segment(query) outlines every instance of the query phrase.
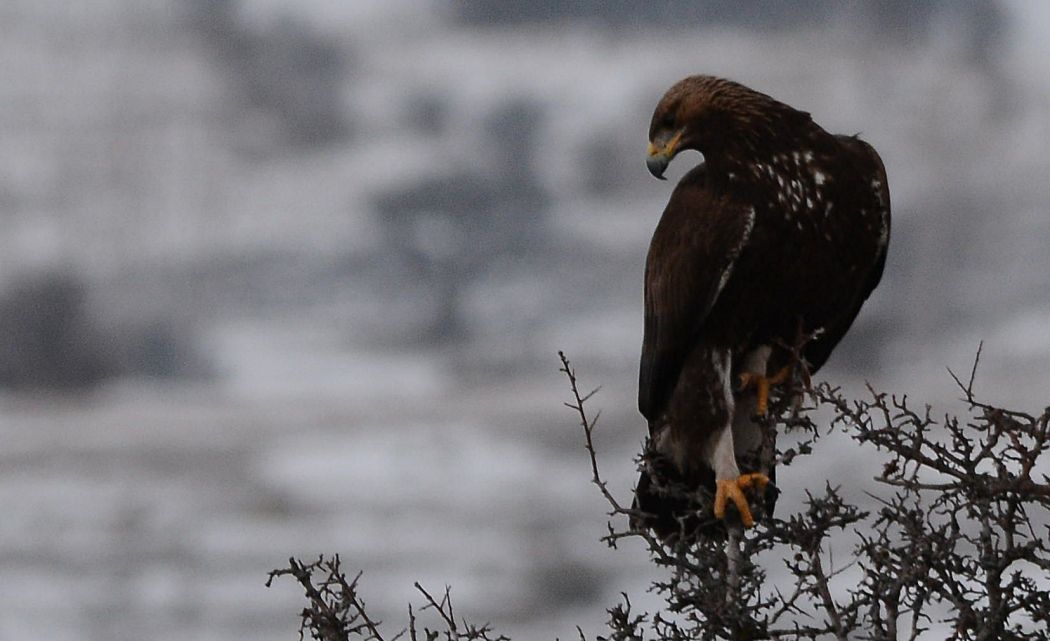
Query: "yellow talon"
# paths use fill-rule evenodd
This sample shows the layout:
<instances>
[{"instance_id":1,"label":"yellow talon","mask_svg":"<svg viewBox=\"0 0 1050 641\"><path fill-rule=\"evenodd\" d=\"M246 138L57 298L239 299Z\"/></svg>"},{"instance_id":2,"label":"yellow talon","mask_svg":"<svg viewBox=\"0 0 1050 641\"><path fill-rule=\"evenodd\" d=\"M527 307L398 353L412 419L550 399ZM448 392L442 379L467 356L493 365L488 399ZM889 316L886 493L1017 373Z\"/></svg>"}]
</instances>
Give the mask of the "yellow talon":
<instances>
[{"instance_id":1,"label":"yellow talon","mask_svg":"<svg viewBox=\"0 0 1050 641\"><path fill-rule=\"evenodd\" d=\"M743 372L739 375L742 391L752 387L756 388L756 415L765 417L768 412L768 406L769 394L771 386L783 383L787 380L792 369L786 365L771 377L767 377L761 374L750 372Z\"/></svg>"},{"instance_id":2,"label":"yellow talon","mask_svg":"<svg viewBox=\"0 0 1050 641\"><path fill-rule=\"evenodd\" d=\"M736 507L744 526L750 528L755 524L750 509L748 501L743 491L754 488L760 492L764 490L768 483L768 477L760 473L751 473L742 475L736 479L716 481L716 494L714 502L714 516L719 519L724 519L727 501L731 500Z\"/></svg>"}]
</instances>

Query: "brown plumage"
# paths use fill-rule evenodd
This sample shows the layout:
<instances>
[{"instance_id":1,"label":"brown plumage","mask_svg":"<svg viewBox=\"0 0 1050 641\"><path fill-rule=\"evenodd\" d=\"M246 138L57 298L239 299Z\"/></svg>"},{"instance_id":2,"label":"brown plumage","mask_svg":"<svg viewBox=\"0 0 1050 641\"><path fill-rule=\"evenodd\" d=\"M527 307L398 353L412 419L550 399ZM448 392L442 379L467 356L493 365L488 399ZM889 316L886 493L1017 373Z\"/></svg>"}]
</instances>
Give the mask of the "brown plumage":
<instances>
[{"instance_id":1,"label":"brown plumage","mask_svg":"<svg viewBox=\"0 0 1050 641\"><path fill-rule=\"evenodd\" d=\"M727 492L746 523L751 517L738 489L761 483L740 473L740 463L758 444L757 429L749 417L754 413L754 394L732 391L740 373L765 376L792 362L781 344L792 344L800 331L818 335L803 348L807 367L812 373L823 365L881 278L889 238L890 210L885 170L875 149L858 138L832 135L813 122L808 114L734 82L706 76L692 76L677 83L661 98L650 124L649 170L659 178L672 158L685 148L702 152L704 161L678 182L654 234L647 259L645 282L645 331L640 371L639 408L648 421L653 464L643 473L636 491L636 508L651 515L636 524L652 527L665 536L677 530L683 507L660 491L670 483L714 486L717 478L719 496ZM775 490L767 494L767 509L771 509Z\"/></svg>"}]
</instances>

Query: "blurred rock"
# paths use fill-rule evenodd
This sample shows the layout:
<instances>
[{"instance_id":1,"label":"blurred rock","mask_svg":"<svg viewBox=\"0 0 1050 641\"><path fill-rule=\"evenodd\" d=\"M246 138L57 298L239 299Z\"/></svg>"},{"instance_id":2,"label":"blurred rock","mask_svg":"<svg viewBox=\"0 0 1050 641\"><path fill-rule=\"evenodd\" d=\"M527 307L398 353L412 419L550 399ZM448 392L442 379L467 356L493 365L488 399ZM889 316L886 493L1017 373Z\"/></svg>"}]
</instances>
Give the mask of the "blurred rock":
<instances>
[{"instance_id":1,"label":"blurred rock","mask_svg":"<svg viewBox=\"0 0 1050 641\"><path fill-rule=\"evenodd\" d=\"M235 124L240 130L235 143L245 151L264 153L271 151L268 147L316 148L344 142L352 131L343 97L347 72L347 61L342 43L329 40L290 15L264 27L246 24L237 16L237 2L230 0L196 0L188 7L189 24L200 33L225 71L236 96L238 112Z\"/></svg>"},{"instance_id":2,"label":"blurred rock","mask_svg":"<svg viewBox=\"0 0 1050 641\"><path fill-rule=\"evenodd\" d=\"M975 62L989 62L1005 35L1005 14L999 3L987 0L928 0L924 2L909 0L883 0L879 2L845 3L834 0L707 0L703 2L688 0L668 0L640 3L610 3L594 0L560 3L547 0L531 0L510 3L499 0L454 0L454 12L460 21L470 24L499 25L574 21L612 28L684 28L738 27L750 30L757 29L780 30L817 26L862 25L860 31L899 44L922 44L934 37L936 28L945 25L965 43Z\"/></svg>"},{"instance_id":3,"label":"blurred rock","mask_svg":"<svg viewBox=\"0 0 1050 641\"><path fill-rule=\"evenodd\" d=\"M450 108L448 97L436 93L426 92L406 99L407 103L407 112L409 124L425 135L436 135L442 133L447 127L450 115Z\"/></svg>"},{"instance_id":4,"label":"blurred rock","mask_svg":"<svg viewBox=\"0 0 1050 641\"><path fill-rule=\"evenodd\" d=\"M426 284L423 296L431 309L429 322L415 330L418 338L425 342L445 342L463 338L467 332L460 310L463 291L498 261L521 259L542 250L547 240L546 215L552 200L532 168L537 131L543 119L540 106L526 101L508 101L484 120L484 140L477 146L488 153L477 158L475 172L451 172L422 177L399 189L378 195L374 201L384 244L379 253L392 264L390 269L410 273L409 280Z\"/></svg>"},{"instance_id":5,"label":"blurred rock","mask_svg":"<svg viewBox=\"0 0 1050 641\"><path fill-rule=\"evenodd\" d=\"M0 385L15 388L71 389L91 387L117 372L117 366L112 357L103 350L100 331L85 310L85 286L70 273L56 272L32 276L10 287L0 299Z\"/></svg>"},{"instance_id":6,"label":"blurred rock","mask_svg":"<svg viewBox=\"0 0 1050 641\"><path fill-rule=\"evenodd\" d=\"M614 130L606 133L595 135L593 139L583 145L578 162L583 170L582 185L592 195L614 193L633 184L632 179L637 177L639 167L642 163L637 141L627 138Z\"/></svg>"},{"instance_id":7,"label":"blurred rock","mask_svg":"<svg viewBox=\"0 0 1050 641\"><path fill-rule=\"evenodd\" d=\"M208 377L212 374L212 369L198 348L197 337L188 321L170 317L145 317L107 330L103 338L103 346L107 355L116 365L116 371L119 375L156 379L176 379Z\"/></svg>"},{"instance_id":8,"label":"blurred rock","mask_svg":"<svg viewBox=\"0 0 1050 641\"><path fill-rule=\"evenodd\" d=\"M203 374L206 369L187 332L170 319L156 318L107 324L91 311L86 284L69 271L54 271L25 277L8 288L0 298L0 386L21 390L89 390L110 377L127 376L166 378Z\"/></svg>"}]
</instances>

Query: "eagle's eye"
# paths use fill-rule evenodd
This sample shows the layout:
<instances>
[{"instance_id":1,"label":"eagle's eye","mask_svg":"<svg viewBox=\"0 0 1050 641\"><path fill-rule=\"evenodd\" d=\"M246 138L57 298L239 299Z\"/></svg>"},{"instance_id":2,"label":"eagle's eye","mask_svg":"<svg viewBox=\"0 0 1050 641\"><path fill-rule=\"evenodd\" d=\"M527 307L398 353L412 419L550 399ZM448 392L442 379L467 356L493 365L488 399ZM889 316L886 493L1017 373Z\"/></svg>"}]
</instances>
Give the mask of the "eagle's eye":
<instances>
[{"instance_id":1,"label":"eagle's eye","mask_svg":"<svg viewBox=\"0 0 1050 641\"><path fill-rule=\"evenodd\" d=\"M673 112L667 111L659 120L659 126L664 129L673 129L675 124L675 117Z\"/></svg>"}]
</instances>

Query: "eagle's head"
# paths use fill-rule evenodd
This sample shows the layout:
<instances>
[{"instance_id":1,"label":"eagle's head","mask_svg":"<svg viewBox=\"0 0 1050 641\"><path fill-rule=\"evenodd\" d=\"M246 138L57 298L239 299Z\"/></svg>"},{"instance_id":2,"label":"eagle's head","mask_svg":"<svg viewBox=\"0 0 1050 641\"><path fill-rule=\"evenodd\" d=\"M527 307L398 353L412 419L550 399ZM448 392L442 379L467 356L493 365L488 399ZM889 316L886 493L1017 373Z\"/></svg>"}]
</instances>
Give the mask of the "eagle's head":
<instances>
[{"instance_id":1,"label":"eagle's head","mask_svg":"<svg viewBox=\"0 0 1050 641\"><path fill-rule=\"evenodd\" d=\"M776 124L792 112L808 118L808 114L798 112L766 95L729 80L708 76L699 75L685 78L671 87L660 100L652 116L647 154L647 167L654 176L661 179L669 163L680 151L690 149L700 151L708 163L736 147L750 148L775 135Z\"/></svg>"}]
</instances>

